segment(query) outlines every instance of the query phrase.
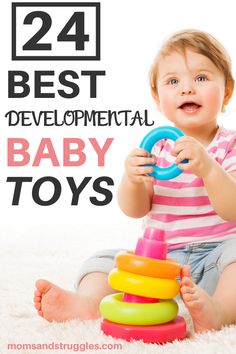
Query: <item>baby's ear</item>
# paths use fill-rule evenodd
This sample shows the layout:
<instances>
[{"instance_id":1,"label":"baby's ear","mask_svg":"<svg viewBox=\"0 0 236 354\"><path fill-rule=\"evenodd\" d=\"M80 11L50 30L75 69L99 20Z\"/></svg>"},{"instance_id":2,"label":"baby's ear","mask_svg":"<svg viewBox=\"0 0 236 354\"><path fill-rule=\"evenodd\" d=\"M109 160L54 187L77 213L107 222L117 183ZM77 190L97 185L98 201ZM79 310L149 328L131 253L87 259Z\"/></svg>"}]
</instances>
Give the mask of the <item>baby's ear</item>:
<instances>
[{"instance_id":1,"label":"baby's ear","mask_svg":"<svg viewBox=\"0 0 236 354\"><path fill-rule=\"evenodd\" d=\"M225 89L224 104L225 105L227 105L228 104L230 99L231 99L234 89L234 81L232 78L229 83Z\"/></svg>"},{"instance_id":2,"label":"baby's ear","mask_svg":"<svg viewBox=\"0 0 236 354\"><path fill-rule=\"evenodd\" d=\"M151 90L151 92L152 96L156 103L159 110L160 110L160 101L157 90L154 86Z\"/></svg>"}]
</instances>

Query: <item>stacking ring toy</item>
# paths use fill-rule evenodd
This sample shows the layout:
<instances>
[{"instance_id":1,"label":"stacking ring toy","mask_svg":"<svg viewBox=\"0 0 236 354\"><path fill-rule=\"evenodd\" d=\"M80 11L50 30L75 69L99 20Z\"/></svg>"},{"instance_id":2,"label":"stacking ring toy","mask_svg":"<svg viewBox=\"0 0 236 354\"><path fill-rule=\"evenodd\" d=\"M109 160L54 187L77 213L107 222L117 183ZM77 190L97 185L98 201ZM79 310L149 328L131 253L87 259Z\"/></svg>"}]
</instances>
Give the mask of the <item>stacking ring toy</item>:
<instances>
[{"instance_id":1,"label":"stacking ring toy","mask_svg":"<svg viewBox=\"0 0 236 354\"><path fill-rule=\"evenodd\" d=\"M154 145L159 141L163 139L170 139L174 141L175 141L179 138L184 135L178 128L169 126L163 126L154 129L147 134L142 141L140 145L140 148L142 148L151 153L151 151ZM176 177L183 172L182 170L178 168L177 164L173 164L165 168L161 168L155 165L150 165L152 166L154 171L153 172L148 174L150 176L154 177L155 179L162 180L166 180L171 179ZM187 160L182 161L187 163Z\"/></svg>"},{"instance_id":2,"label":"stacking ring toy","mask_svg":"<svg viewBox=\"0 0 236 354\"><path fill-rule=\"evenodd\" d=\"M181 268L179 263L173 260L169 259L163 260L145 257L137 255L130 251L126 252L122 251L117 254L115 258L116 264L118 268L127 272L138 274L146 276L153 277L173 279L180 275L180 268Z\"/></svg>"},{"instance_id":3,"label":"stacking ring toy","mask_svg":"<svg viewBox=\"0 0 236 354\"><path fill-rule=\"evenodd\" d=\"M170 299L174 297L178 294L180 286L177 280L173 279L164 279L144 276L142 275L134 274L115 268L109 274L108 280L111 287L116 290L130 294L152 298L163 299Z\"/></svg>"},{"instance_id":4,"label":"stacking ring toy","mask_svg":"<svg viewBox=\"0 0 236 354\"><path fill-rule=\"evenodd\" d=\"M121 293L106 296L100 303L100 311L103 317L108 320L114 322L123 324L134 325L152 325L159 324L171 321L177 316L178 311L178 307L177 303L173 300L162 300L157 303L141 304L143 303L131 303L122 301L123 294Z\"/></svg>"}]
</instances>

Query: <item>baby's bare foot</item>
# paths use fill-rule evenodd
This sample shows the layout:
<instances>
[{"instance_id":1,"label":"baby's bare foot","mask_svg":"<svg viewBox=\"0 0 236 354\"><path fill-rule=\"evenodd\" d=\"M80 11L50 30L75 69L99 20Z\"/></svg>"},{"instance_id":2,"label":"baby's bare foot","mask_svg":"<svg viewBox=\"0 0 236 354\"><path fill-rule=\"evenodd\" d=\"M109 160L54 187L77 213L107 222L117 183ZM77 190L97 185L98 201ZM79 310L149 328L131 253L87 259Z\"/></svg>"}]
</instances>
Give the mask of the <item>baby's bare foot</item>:
<instances>
[{"instance_id":1,"label":"baby's bare foot","mask_svg":"<svg viewBox=\"0 0 236 354\"><path fill-rule=\"evenodd\" d=\"M198 286L192 281L190 271L190 267L187 265L185 265L182 270L182 279L181 286L180 290L182 298L185 304L189 311L193 321L195 332L203 332L209 330L219 330L222 324L219 307L213 298L204 290Z\"/></svg>"},{"instance_id":2,"label":"baby's bare foot","mask_svg":"<svg viewBox=\"0 0 236 354\"><path fill-rule=\"evenodd\" d=\"M53 284L46 280L37 280L36 285L36 289L34 295L34 305L37 310L39 315L44 318L50 322L54 321L59 322L63 322L67 320L76 319L80 319L85 320L98 318L99 316L98 306L91 299L80 295L79 293L74 293L63 289Z\"/></svg>"}]
</instances>

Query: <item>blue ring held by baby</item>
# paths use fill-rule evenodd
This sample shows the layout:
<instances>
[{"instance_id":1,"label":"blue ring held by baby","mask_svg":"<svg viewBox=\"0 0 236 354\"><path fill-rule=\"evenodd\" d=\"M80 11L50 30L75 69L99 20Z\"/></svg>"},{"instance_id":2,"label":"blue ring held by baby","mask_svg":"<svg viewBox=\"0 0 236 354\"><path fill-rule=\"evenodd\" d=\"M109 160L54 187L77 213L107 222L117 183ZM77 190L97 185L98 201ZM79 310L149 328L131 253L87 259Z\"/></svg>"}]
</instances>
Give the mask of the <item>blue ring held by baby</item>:
<instances>
[{"instance_id":1,"label":"blue ring held by baby","mask_svg":"<svg viewBox=\"0 0 236 354\"><path fill-rule=\"evenodd\" d=\"M185 135L178 128L169 126L163 126L154 129L147 134L143 139L139 147L144 149L150 153L154 145L159 141L163 139L170 139L174 141L175 141L179 138ZM176 177L184 171L180 169L176 163L173 164L165 168L161 168L153 164L149 166L152 166L154 170L153 172L148 174L150 176L154 177L155 179L162 180L168 180ZM188 162L188 160L183 160L182 163L184 163Z\"/></svg>"}]
</instances>

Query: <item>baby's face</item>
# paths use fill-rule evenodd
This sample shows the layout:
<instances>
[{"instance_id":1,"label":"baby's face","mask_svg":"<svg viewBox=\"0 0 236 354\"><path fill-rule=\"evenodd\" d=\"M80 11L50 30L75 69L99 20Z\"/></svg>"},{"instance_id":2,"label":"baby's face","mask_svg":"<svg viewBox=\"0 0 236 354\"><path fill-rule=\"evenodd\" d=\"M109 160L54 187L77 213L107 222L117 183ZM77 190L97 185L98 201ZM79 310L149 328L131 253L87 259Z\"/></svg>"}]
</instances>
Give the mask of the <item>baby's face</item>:
<instances>
[{"instance_id":1,"label":"baby's face","mask_svg":"<svg viewBox=\"0 0 236 354\"><path fill-rule=\"evenodd\" d=\"M204 125L215 124L218 113L221 111L225 95L225 79L223 74L214 64L210 59L203 55L194 52L190 50L186 50L185 56L177 52L174 52L160 59L158 66L157 97L157 103L159 108L168 119L181 129L188 128L188 129L199 128Z\"/></svg>"}]
</instances>

